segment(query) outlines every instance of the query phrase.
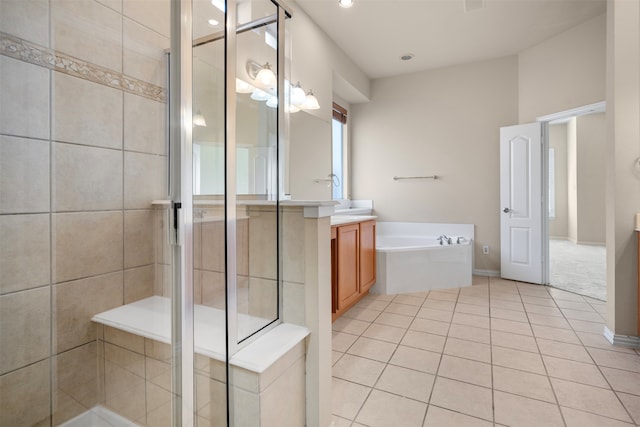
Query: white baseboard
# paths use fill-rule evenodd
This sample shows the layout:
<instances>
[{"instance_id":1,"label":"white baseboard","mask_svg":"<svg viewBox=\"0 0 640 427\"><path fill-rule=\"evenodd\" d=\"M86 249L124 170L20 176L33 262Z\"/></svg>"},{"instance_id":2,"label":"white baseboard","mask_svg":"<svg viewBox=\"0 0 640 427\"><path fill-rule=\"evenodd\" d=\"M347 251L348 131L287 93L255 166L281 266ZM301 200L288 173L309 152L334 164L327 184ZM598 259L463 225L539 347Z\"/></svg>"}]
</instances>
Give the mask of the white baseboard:
<instances>
[{"instance_id":1,"label":"white baseboard","mask_svg":"<svg viewBox=\"0 0 640 427\"><path fill-rule=\"evenodd\" d=\"M597 242L581 241L577 241L576 245L594 246L606 246L606 243L604 242Z\"/></svg>"},{"instance_id":2,"label":"white baseboard","mask_svg":"<svg viewBox=\"0 0 640 427\"><path fill-rule=\"evenodd\" d=\"M611 344L615 345L619 345L627 347L640 348L640 337L635 336L617 335L612 332L609 328L605 326L604 331L604 336Z\"/></svg>"},{"instance_id":3,"label":"white baseboard","mask_svg":"<svg viewBox=\"0 0 640 427\"><path fill-rule=\"evenodd\" d=\"M500 271L494 270L474 269L473 270L472 274L478 276L499 277L500 277Z\"/></svg>"}]
</instances>

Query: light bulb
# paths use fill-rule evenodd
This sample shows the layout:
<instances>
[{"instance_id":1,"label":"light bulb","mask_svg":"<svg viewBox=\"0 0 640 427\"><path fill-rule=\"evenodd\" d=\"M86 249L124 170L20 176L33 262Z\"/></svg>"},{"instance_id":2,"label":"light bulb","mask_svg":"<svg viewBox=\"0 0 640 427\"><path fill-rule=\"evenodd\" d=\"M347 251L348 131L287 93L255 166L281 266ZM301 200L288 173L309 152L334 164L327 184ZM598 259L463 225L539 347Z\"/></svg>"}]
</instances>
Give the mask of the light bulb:
<instances>
[{"instance_id":1,"label":"light bulb","mask_svg":"<svg viewBox=\"0 0 640 427\"><path fill-rule=\"evenodd\" d=\"M248 83L243 80L236 78L236 92L239 93L252 93L255 89L255 87Z\"/></svg>"},{"instance_id":2,"label":"light bulb","mask_svg":"<svg viewBox=\"0 0 640 427\"><path fill-rule=\"evenodd\" d=\"M338 0L338 3L341 7L346 8L350 8L353 4L353 0Z\"/></svg>"},{"instance_id":3,"label":"light bulb","mask_svg":"<svg viewBox=\"0 0 640 427\"><path fill-rule=\"evenodd\" d=\"M318 101L311 90L307 93L305 101L301 108L307 110L315 110L320 109L320 106Z\"/></svg>"},{"instance_id":4,"label":"light bulb","mask_svg":"<svg viewBox=\"0 0 640 427\"><path fill-rule=\"evenodd\" d=\"M270 99L271 95L260 89L255 89L252 93L251 95L251 99L258 101L266 101Z\"/></svg>"},{"instance_id":5,"label":"light bulb","mask_svg":"<svg viewBox=\"0 0 640 427\"><path fill-rule=\"evenodd\" d=\"M295 113L300 111L300 108L292 104L288 104L285 108L285 112L288 113Z\"/></svg>"},{"instance_id":6,"label":"light bulb","mask_svg":"<svg viewBox=\"0 0 640 427\"><path fill-rule=\"evenodd\" d=\"M275 96L271 96L267 101L266 103L267 107L273 108L277 108L278 104L278 98Z\"/></svg>"},{"instance_id":7,"label":"light bulb","mask_svg":"<svg viewBox=\"0 0 640 427\"><path fill-rule=\"evenodd\" d=\"M206 121L204 117L201 113L199 109L196 114L193 116L192 120L193 126L205 127L207 126Z\"/></svg>"},{"instance_id":8,"label":"light bulb","mask_svg":"<svg viewBox=\"0 0 640 427\"><path fill-rule=\"evenodd\" d=\"M298 82L293 88L291 92L291 104L296 106L299 107L305 103L306 97L304 90L300 87L300 82Z\"/></svg>"},{"instance_id":9,"label":"light bulb","mask_svg":"<svg viewBox=\"0 0 640 427\"><path fill-rule=\"evenodd\" d=\"M274 73L271 69L270 63L269 65L268 61L258 73L255 80L258 82L260 87L267 88L274 88L277 83L277 79Z\"/></svg>"}]
</instances>

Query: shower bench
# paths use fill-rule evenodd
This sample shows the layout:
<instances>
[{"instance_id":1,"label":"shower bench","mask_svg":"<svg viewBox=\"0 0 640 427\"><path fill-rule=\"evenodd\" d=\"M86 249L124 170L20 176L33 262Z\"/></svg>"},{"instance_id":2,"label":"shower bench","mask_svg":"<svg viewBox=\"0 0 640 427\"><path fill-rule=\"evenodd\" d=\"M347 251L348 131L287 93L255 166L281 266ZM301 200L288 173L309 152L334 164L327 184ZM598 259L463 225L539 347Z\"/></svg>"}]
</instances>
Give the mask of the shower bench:
<instances>
[{"instance_id":1,"label":"shower bench","mask_svg":"<svg viewBox=\"0 0 640 427\"><path fill-rule=\"evenodd\" d=\"M96 315L91 319L98 324L98 341L104 363L105 402L127 400L131 403L131 413L122 414L131 419L155 426L171 425L171 300L165 297L153 296ZM304 424L305 374L305 340L310 333L306 327L285 323L281 323L238 351L229 361L229 371L232 415L236 426L275 426ZM226 392L225 313L221 310L201 305L194 305L194 333L196 408L196 417L209 425L226 425ZM246 323L259 322L265 319L249 319L247 315ZM299 404L292 404L294 400L300 400ZM283 404L274 405L279 399ZM144 404L135 405L137 401Z\"/></svg>"}]
</instances>

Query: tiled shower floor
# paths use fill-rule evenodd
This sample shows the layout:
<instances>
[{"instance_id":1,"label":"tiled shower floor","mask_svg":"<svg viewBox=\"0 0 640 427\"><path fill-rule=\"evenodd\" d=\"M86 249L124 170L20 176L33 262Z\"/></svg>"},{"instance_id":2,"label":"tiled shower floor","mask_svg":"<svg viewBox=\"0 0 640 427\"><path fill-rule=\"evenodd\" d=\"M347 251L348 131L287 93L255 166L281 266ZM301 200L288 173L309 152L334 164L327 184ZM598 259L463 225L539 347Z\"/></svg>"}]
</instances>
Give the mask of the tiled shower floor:
<instances>
[{"instance_id":1,"label":"tiled shower floor","mask_svg":"<svg viewBox=\"0 0 640 427\"><path fill-rule=\"evenodd\" d=\"M552 288L476 276L472 287L407 295L369 295L333 324L333 426L411 427L426 426L631 426L640 422L640 353L633 349L611 346L603 336L605 306L603 302Z\"/></svg>"},{"instance_id":2,"label":"tiled shower floor","mask_svg":"<svg viewBox=\"0 0 640 427\"><path fill-rule=\"evenodd\" d=\"M101 406L97 406L87 411L61 425L61 427L139 427L138 425Z\"/></svg>"}]
</instances>

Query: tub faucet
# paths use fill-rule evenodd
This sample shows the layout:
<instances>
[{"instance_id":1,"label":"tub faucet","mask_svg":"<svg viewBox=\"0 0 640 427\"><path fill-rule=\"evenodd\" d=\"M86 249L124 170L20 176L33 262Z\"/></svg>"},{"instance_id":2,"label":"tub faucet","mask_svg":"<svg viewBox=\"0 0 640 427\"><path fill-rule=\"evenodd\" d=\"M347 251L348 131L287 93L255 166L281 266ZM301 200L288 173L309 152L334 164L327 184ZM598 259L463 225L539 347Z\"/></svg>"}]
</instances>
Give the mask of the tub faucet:
<instances>
[{"instance_id":1,"label":"tub faucet","mask_svg":"<svg viewBox=\"0 0 640 427\"><path fill-rule=\"evenodd\" d=\"M452 239L444 234L437 238L438 241L439 239L440 245L444 245L445 243L450 244L452 244Z\"/></svg>"}]
</instances>

